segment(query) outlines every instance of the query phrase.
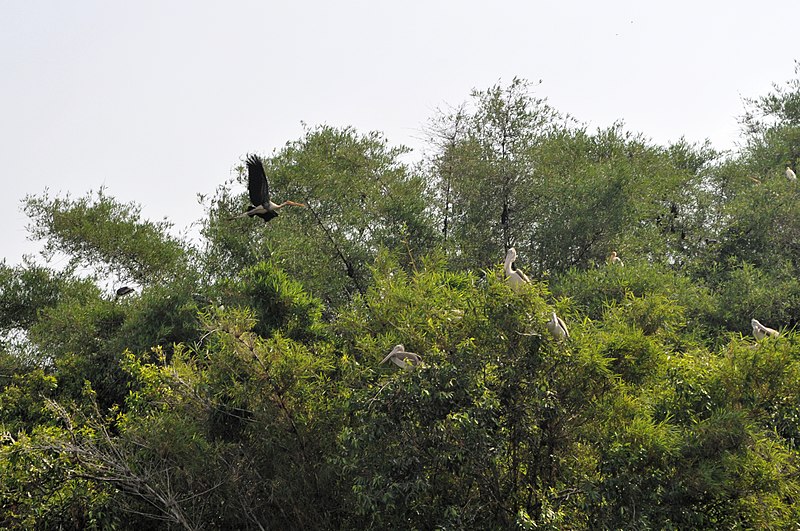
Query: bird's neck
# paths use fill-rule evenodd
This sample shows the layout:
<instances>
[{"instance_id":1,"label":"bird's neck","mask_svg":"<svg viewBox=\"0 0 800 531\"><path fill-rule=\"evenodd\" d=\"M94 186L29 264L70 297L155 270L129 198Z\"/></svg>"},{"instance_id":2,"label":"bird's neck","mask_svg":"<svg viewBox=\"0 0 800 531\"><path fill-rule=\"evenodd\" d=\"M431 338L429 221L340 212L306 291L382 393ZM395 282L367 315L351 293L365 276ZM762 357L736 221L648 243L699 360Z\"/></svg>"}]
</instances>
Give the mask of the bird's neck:
<instances>
[{"instance_id":1,"label":"bird's neck","mask_svg":"<svg viewBox=\"0 0 800 531\"><path fill-rule=\"evenodd\" d=\"M507 257L504 264L504 268L506 275L510 276L514 271L513 266L513 260Z\"/></svg>"}]
</instances>

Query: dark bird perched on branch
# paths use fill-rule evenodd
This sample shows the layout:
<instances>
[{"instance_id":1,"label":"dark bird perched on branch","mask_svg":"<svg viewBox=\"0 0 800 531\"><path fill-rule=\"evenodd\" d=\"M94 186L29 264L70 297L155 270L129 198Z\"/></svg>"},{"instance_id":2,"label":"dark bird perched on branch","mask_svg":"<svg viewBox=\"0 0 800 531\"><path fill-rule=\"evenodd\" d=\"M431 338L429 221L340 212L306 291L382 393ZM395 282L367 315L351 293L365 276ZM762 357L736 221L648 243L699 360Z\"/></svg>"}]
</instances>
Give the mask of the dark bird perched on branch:
<instances>
[{"instance_id":1,"label":"dark bird perched on branch","mask_svg":"<svg viewBox=\"0 0 800 531\"><path fill-rule=\"evenodd\" d=\"M299 206L306 207L304 204L291 201L285 201L281 204L277 204L271 201L269 187L265 171L261 160L255 155L251 155L247 158L248 178L248 187L251 204L247 211L237 216L228 219L231 220L247 216L250 217L257 216L262 218L265 223L278 216L277 210L286 206Z\"/></svg>"},{"instance_id":2,"label":"dark bird perched on branch","mask_svg":"<svg viewBox=\"0 0 800 531\"><path fill-rule=\"evenodd\" d=\"M118 288L116 291L116 296L117 298L122 297L131 293L135 291L132 287L125 286Z\"/></svg>"}]
</instances>

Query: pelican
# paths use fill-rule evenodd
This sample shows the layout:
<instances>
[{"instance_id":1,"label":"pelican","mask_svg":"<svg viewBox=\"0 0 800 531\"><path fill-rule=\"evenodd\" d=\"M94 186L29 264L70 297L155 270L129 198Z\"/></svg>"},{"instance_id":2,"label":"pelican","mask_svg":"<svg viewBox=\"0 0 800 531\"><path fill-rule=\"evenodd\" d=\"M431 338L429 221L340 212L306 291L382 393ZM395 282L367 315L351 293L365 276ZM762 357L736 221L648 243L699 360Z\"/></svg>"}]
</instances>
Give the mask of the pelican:
<instances>
[{"instance_id":1,"label":"pelican","mask_svg":"<svg viewBox=\"0 0 800 531\"><path fill-rule=\"evenodd\" d=\"M116 296L117 298L122 297L131 293L135 291L134 289L128 286L124 286L119 288L116 290Z\"/></svg>"},{"instance_id":2,"label":"pelican","mask_svg":"<svg viewBox=\"0 0 800 531\"><path fill-rule=\"evenodd\" d=\"M306 207L304 204L291 201L285 201L281 204L277 204L271 201L270 197L269 186L264 168L261 160L255 155L251 155L246 159L248 170L248 187L250 200L252 204L247 211L237 216L228 219L231 220L247 216L249 217L258 216L262 218L265 223L278 216L277 210L286 206L299 206Z\"/></svg>"},{"instance_id":3,"label":"pelican","mask_svg":"<svg viewBox=\"0 0 800 531\"><path fill-rule=\"evenodd\" d=\"M551 319L546 325L548 330L557 340L561 340L569 338L569 333L565 324L563 320L557 316L556 312L553 310Z\"/></svg>"},{"instance_id":4,"label":"pelican","mask_svg":"<svg viewBox=\"0 0 800 531\"><path fill-rule=\"evenodd\" d=\"M612 251L611 254L608 259L608 263L611 264L615 264L620 266L624 266L624 263L619 256L618 256L616 251Z\"/></svg>"},{"instance_id":5,"label":"pelican","mask_svg":"<svg viewBox=\"0 0 800 531\"><path fill-rule=\"evenodd\" d=\"M407 370L418 364L422 361L420 356L414 353L405 351L404 345L400 344L396 344L392 350L381 362L381 364L385 363L390 360L396 365Z\"/></svg>"},{"instance_id":6,"label":"pelican","mask_svg":"<svg viewBox=\"0 0 800 531\"><path fill-rule=\"evenodd\" d=\"M751 321L751 325L753 330L753 334L757 340L761 340L768 336L771 337L778 337L779 333L778 331L763 325L757 320L753 318Z\"/></svg>"},{"instance_id":7,"label":"pelican","mask_svg":"<svg viewBox=\"0 0 800 531\"><path fill-rule=\"evenodd\" d=\"M513 264L517 257L517 252L512 246L507 252L504 265L504 270L510 285L515 288L530 282L529 278L520 270L514 268Z\"/></svg>"}]
</instances>

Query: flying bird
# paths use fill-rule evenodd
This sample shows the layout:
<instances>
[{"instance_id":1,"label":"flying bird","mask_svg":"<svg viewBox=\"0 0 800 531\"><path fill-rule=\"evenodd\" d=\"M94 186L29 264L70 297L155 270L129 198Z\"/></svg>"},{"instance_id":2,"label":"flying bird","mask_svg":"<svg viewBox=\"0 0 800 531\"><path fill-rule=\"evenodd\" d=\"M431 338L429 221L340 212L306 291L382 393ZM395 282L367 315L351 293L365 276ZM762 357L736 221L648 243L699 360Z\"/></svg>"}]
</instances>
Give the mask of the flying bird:
<instances>
[{"instance_id":1,"label":"flying bird","mask_svg":"<svg viewBox=\"0 0 800 531\"><path fill-rule=\"evenodd\" d=\"M247 158L248 178L248 187L251 204L247 211L237 216L228 219L231 220L247 216L250 217L257 216L262 218L265 223L278 216L278 210L286 206L299 206L304 207L307 205L287 200L280 204L273 203L270 198L269 186L264 168L261 160L255 155L251 155Z\"/></svg>"},{"instance_id":2,"label":"flying bird","mask_svg":"<svg viewBox=\"0 0 800 531\"><path fill-rule=\"evenodd\" d=\"M551 320L546 324L548 330L557 340L561 340L569 338L569 333L567 329L566 325L562 319L558 317L555 311L552 314Z\"/></svg>"},{"instance_id":3,"label":"flying bird","mask_svg":"<svg viewBox=\"0 0 800 531\"><path fill-rule=\"evenodd\" d=\"M778 337L780 333L776 330L763 325L757 320L753 318L751 321L751 325L753 330L753 334L757 340L761 340L768 336L771 337Z\"/></svg>"},{"instance_id":4,"label":"flying bird","mask_svg":"<svg viewBox=\"0 0 800 531\"><path fill-rule=\"evenodd\" d=\"M618 256L616 251L612 251L611 254L608 259L608 263L611 264L615 264L620 266L624 266L624 263L619 256Z\"/></svg>"},{"instance_id":5,"label":"flying bird","mask_svg":"<svg viewBox=\"0 0 800 531\"><path fill-rule=\"evenodd\" d=\"M128 286L124 286L119 288L116 290L116 297L119 298L134 292L135 290L132 288Z\"/></svg>"},{"instance_id":6,"label":"flying bird","mask_svg":"<svg viewBox=\"0 0 800 531\"><path fill-rule=\"evenodd\" d=\"M396 365L407 370L411 369L413 366L418 365L422 361L420 356L414 353L405 351L404 345L398 343L392 350L381 362L381 364L385 363L390 360Z\"/></svg>"},{"instance_id":7,"label":"flying bird","mask_svg":"<svg viewBox=\"0 0 800 531\"><path fill-rule=\"evenodd\" d=\"M505 259L504 268L505 273L508 278L509 284L514 288L516 288L530 282L529 278L520 270L514 268L514 262L517 257L517 253L514 247L508 249Z\"/></svg>"},{"instance_id":8,"label":"flying bird","mask_svg":"<svg viewBox=\"0 0 800 531\"><path fill-rule=\"evenodd\" d=\"M797 177L794 171L788 166L787 165L785 172L786 177L791 181L796 181Z\"/></svg>"}]
</instances>

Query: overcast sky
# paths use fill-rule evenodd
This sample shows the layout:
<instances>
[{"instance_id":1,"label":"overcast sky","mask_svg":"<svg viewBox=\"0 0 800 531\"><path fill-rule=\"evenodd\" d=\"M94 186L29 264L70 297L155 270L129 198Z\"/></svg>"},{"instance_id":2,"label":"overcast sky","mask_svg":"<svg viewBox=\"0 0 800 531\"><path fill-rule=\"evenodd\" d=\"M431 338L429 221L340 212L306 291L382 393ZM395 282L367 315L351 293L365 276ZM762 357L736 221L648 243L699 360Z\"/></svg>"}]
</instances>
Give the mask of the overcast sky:
<instances>
[{"instance_id":1,"label":"overcast sky","mask_svg":"<svg viewBox=\"0 0 800 531\"><path fill-rule=\"evenodd\" d=\"M420 153L422 130L436 109L465 102L473 88L483 89L518 76L538 83L535 94L594 129L622 120L628 128L664 145L683 136L690 141L710 140L717 149L732 149L739 136L737 117L743 112L742 98L762 95L794 76L794 60L800 57L800 3L795 0L754 2L734 1L626 1L337 1L75 0L1 0L0 7L0 172L5 190L0 195L0 255L13 265L39 245L26 241L28 220L20 209L22 197L45 190L79 196L103 186L117 199L141 203L145 216L154 219L169 218L179 230L204 216L195 194L209 193L231 176L231 170L249 151L267 154L304 134L302 124L352 125L360 131L381 130L392 145L405 144Z\"/></svg>"}]
</instances>

